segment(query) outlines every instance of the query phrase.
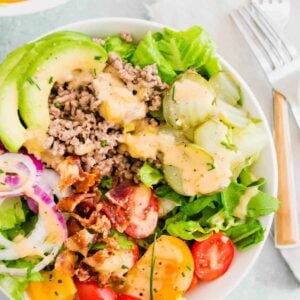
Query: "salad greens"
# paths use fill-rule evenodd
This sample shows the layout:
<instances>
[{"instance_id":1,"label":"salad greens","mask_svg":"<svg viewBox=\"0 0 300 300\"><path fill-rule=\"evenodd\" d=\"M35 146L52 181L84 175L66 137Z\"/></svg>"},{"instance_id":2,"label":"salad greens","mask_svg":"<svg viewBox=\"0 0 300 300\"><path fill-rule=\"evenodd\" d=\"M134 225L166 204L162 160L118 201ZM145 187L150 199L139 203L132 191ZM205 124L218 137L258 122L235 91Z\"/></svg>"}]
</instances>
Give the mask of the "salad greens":
<instances>
[{"instance_id":1,"label":"salad greens","mask_svg":"<svg viewBox=\"0 0 300 300\"><path fill-rule=\"evenodd\" d=\"M263 178L258 178L253 175L249 167L241 171L240 175L237 180L232 182L224 191L208 196L197 196L189 197L183 196L175 192L167 184L161 183L154 188L156 196L162 201L172 201L177 204L160 222L156 232L159 236L166 232L171 235L175 236L187 241L194 240L200 241L205 239L210 236L213 232L223 231L228 235L239 250L244 250L254 246L263 240L264 234L264 230L257 218L275 212L279 206L279 201L275 198L263 192L260 189L264 182ZM154 239L150 237L138 243L143 247L147 247ZM244 206L245 211L245 215L240 215L236 213L239 206ZM248 198L249 189L253 189ZM247 197L247 202L243 203L245 197Z\"/></svg>"},{"instance_id":2,"label":"salad greens","mask_svg":"<svg viewBox=\"0 0 300 300\"><path fill-rule=\"evenodd\" d=\"M185 31L174 31L165 27L162 33L154 33L148 32L139 43L132 57L131 62L142 67L152 64L156 64L158 68L160 76L165 83L170 83L175 79L177 75L187 70L192 67L197 69L202 73L211 76L222 70L221 66L217 57L215 57L215 48L212 40L208 33L202 28L198 26L194 26Z\"/></svg>"},{"instance_id":3,"label":"salad greens","mask_svg":"<svg viewBox=\"0 0 300 300\"><path fill-rule=\"evenodd\" d=\"M20 197L17 197L13 198L8 198L0 201L0 230L6 230L14 228L17 225L24 222L25 220L25 213L22 206L22 202Z\"/></svg>"},{"instance_id":4,"label":"salad greens","mask_svg":"<svg viewBox=\"0 0 300 300\"><path fill-rule=\"evenodd\" d=\"M135 50L135 46L134 43L127 42L122 39L118 36L110 36L105 39L104 48L105 48L107 52L113 52L119 55L122 59L129 60L132 56Z\"/></svg>"},{"instance_id":5,"label":"salad greens","mask_svg":"<svg viewBox=\"0 0 300 300\"><path fill-rule=\"evenodd\" d=\"M160 182L163 178L163 176L161 172L156 168L155 168L150 164L146 162L145 162L139 171L139 176L142 183L144 183L145 186L150 187Z\"/></svg>"}]
</instances>

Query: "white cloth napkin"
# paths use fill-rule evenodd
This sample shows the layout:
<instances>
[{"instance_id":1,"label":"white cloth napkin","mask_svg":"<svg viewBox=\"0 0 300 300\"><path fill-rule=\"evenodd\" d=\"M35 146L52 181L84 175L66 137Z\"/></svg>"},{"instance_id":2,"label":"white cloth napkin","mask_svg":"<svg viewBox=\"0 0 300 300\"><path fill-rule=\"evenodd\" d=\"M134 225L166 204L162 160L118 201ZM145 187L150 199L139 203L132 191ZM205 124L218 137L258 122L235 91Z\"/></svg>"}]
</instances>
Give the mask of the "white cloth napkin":
<instances>
[{"instance_id":1,"label":"white cloth napkin","mask_svg":"<svg viewBox=\"0 0 300 300\"><path fill-rule=\"evenodd\" d=\"M211 34L217 45L217 50L230 64L234 66L247 82L252 89L259 100L271 126L272 126L272 117L273 111L271 87L254 56L229 15L232 10L247 2L244 0L224 0L220 1L216 0L159 0L149 7L149 15L152 20L168 25L175 28L186 28L192 25L198 24L205 28ZM300 281L300 247L299 248L279 250L297 279ZM291 127L292 131L293 148L294 152L295 178L299 178L300 172L300 132L292 121ZM299 27L298 22L300 15L300 1L291 0L292 14L286 33L288 37L299 36L296 29ZM300 184L297 188L297 195L300 195ZM298 39L298 48L300 51L300 39ZM295 43L295 37L291 40ZM294 121L292 115L290 120Z\"/></svg>"}]
</instances>

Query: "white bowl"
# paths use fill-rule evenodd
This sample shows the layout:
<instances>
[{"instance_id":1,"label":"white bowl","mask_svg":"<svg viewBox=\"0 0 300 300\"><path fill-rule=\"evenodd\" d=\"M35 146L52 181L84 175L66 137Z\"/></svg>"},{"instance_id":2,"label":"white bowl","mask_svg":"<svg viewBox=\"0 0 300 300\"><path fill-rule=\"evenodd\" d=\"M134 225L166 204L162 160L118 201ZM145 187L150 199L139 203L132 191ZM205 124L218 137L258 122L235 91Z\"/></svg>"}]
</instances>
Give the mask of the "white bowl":
<instances>
[{"instance_id":1,"label":"white bowl","mask_svg":"<svg viewBox=\"0 0 300 300\"><path fill-rule=\"evenodd\" d=\"M62 4L70 0L28 0L23 2L9 3L1 5L0 6L0 17L4 17L20 15L29 14L49 9Z\"/></svg>"},{"instance_id":2,"label":"white bowl","mask_svg":"<svg viewBox=\"0 0 300 300\"><path fill-rule=\"evenodd\" d=\"M201 299L210 300L222 299L231 292L249 271L263 248L264 241L257 246L245 252L236 252L233 262L226 274L214 281L200 284L186 295L187 300L197 300ZM275 150L271 133L265 116L256 98L247 84L233 67L220 56L221 61L225 69L232 73L232 74L240 85L242 89L244 97L244 106L252 115L261 119L268 135L268 145L264 150L255 166L255 170L256 174L266 179L267 183L265 189L270 194L276 196L277 192L277 164ZM105 37L109 35L117 34L122 31L126 31L132 33L134 38L138 40L142 38L148 31L156 32L161 31L164 25L143 20L120 18L105 18L101 19L95 19L83 21L58 28L54 31L65 30L70 30L79 31L95 37ZM273 214L260 219L262 224L266 229L265 236L266 240L273 220Z\"/></svg>"}]
</instances>

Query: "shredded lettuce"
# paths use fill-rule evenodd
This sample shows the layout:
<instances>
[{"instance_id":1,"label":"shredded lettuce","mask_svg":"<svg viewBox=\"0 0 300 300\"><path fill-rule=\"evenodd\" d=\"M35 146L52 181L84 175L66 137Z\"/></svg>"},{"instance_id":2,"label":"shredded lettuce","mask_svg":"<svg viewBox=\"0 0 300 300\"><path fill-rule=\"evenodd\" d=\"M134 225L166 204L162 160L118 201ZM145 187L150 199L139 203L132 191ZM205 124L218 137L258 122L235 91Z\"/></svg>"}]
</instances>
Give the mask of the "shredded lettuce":
<instances>
[{"instance_id":1,"label":"shredded lettuce","mask_svg":"<svg viewBox=\"0 0 300 300\"><path fill-rule=\"evenodd\" d=\"M107 52L113 52L119 55L122 59L129 60L133 54L135 50L136 47L135 47L134 43L130 43L125 41L118 36L111 36L105 39L104 49L105 48Z\"/></svg>"},{"instance_id":2,"label":"shredded lettuce","mask_svg":"<svg viewBox=\"0 0 300 300\"><path fill-rule=\"evenodd\" d=\"M146 162L145 162L139 171L139 176L142 183L144 183L145 186L152 188L154 184L155 185L158 184L163 178L163 176L161 172L156 168L152 165Z\"/></svg>"},{"instance_id":3,"label":"shredded lettuce","mask_svg":"<svg viewBox=\"0 0 300 300\"><path fill-rule=\"evenodd\" d=\"M43 281L44 279L41 273L33 273L26 276L16 276L6 275L0 274L0 285L1 289L13 299L16 300L25 300L25 292L30 281Z\"/></svg>"},{"instance_id":4,"label":"shredded lettuce","mask_svg":"<svg viewBox=\"0 0 300 300\"><path fill-rule=\"evenodd\" d=\"M14 228L17 225L25 221L25 214L22 206L22 202L20 197L17 197L13 198L8 198L0 201L0 230L6 230Z\"/></svg>"}]
</instances>

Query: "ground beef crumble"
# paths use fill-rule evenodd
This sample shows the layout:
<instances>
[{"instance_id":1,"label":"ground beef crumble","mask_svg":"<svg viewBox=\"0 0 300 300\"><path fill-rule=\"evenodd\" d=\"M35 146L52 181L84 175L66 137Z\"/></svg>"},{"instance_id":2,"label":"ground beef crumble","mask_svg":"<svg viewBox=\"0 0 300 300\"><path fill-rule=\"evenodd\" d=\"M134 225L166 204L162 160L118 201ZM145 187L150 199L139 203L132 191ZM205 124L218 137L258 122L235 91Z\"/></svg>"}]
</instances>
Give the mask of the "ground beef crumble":
<instances>
[{"instance_id":1,"label":"ground beef crumble","mask_svg":"<svg viewBox=\"0 0 300 300\"><path fill-rule=\"evenodd\" d=\"M110 123L103 119L99 114L99 100L96 98L92 83L76 86L67 83L61 84L56 83L53 88L49 99L50 121L50 126L48 130L48 136L44 144L44 148L51 154L55 156L62 156L77 155L81 158L82 168L89 173L95 167L99 168L102 176L116 176L128 180L138 181L137 173L144 161L131 158L127 152L123 152L119 147L122 139L122 128L118 125ZM158 110L161 106L162 93L169 87L162 82L154 65L148 66L142 69L138 67L134 67L130 64L122 61L120 57L113 53L109 53L109 57L108 64L113 70L124 82L133 93L137 92L142 89L146 91L144 94L144 100L147 104L150 111ZM156 124L156 120L150 118L148 123ZM159 160L153 162L158 166L160 166Z\"/></svg>"}]
</instances>

